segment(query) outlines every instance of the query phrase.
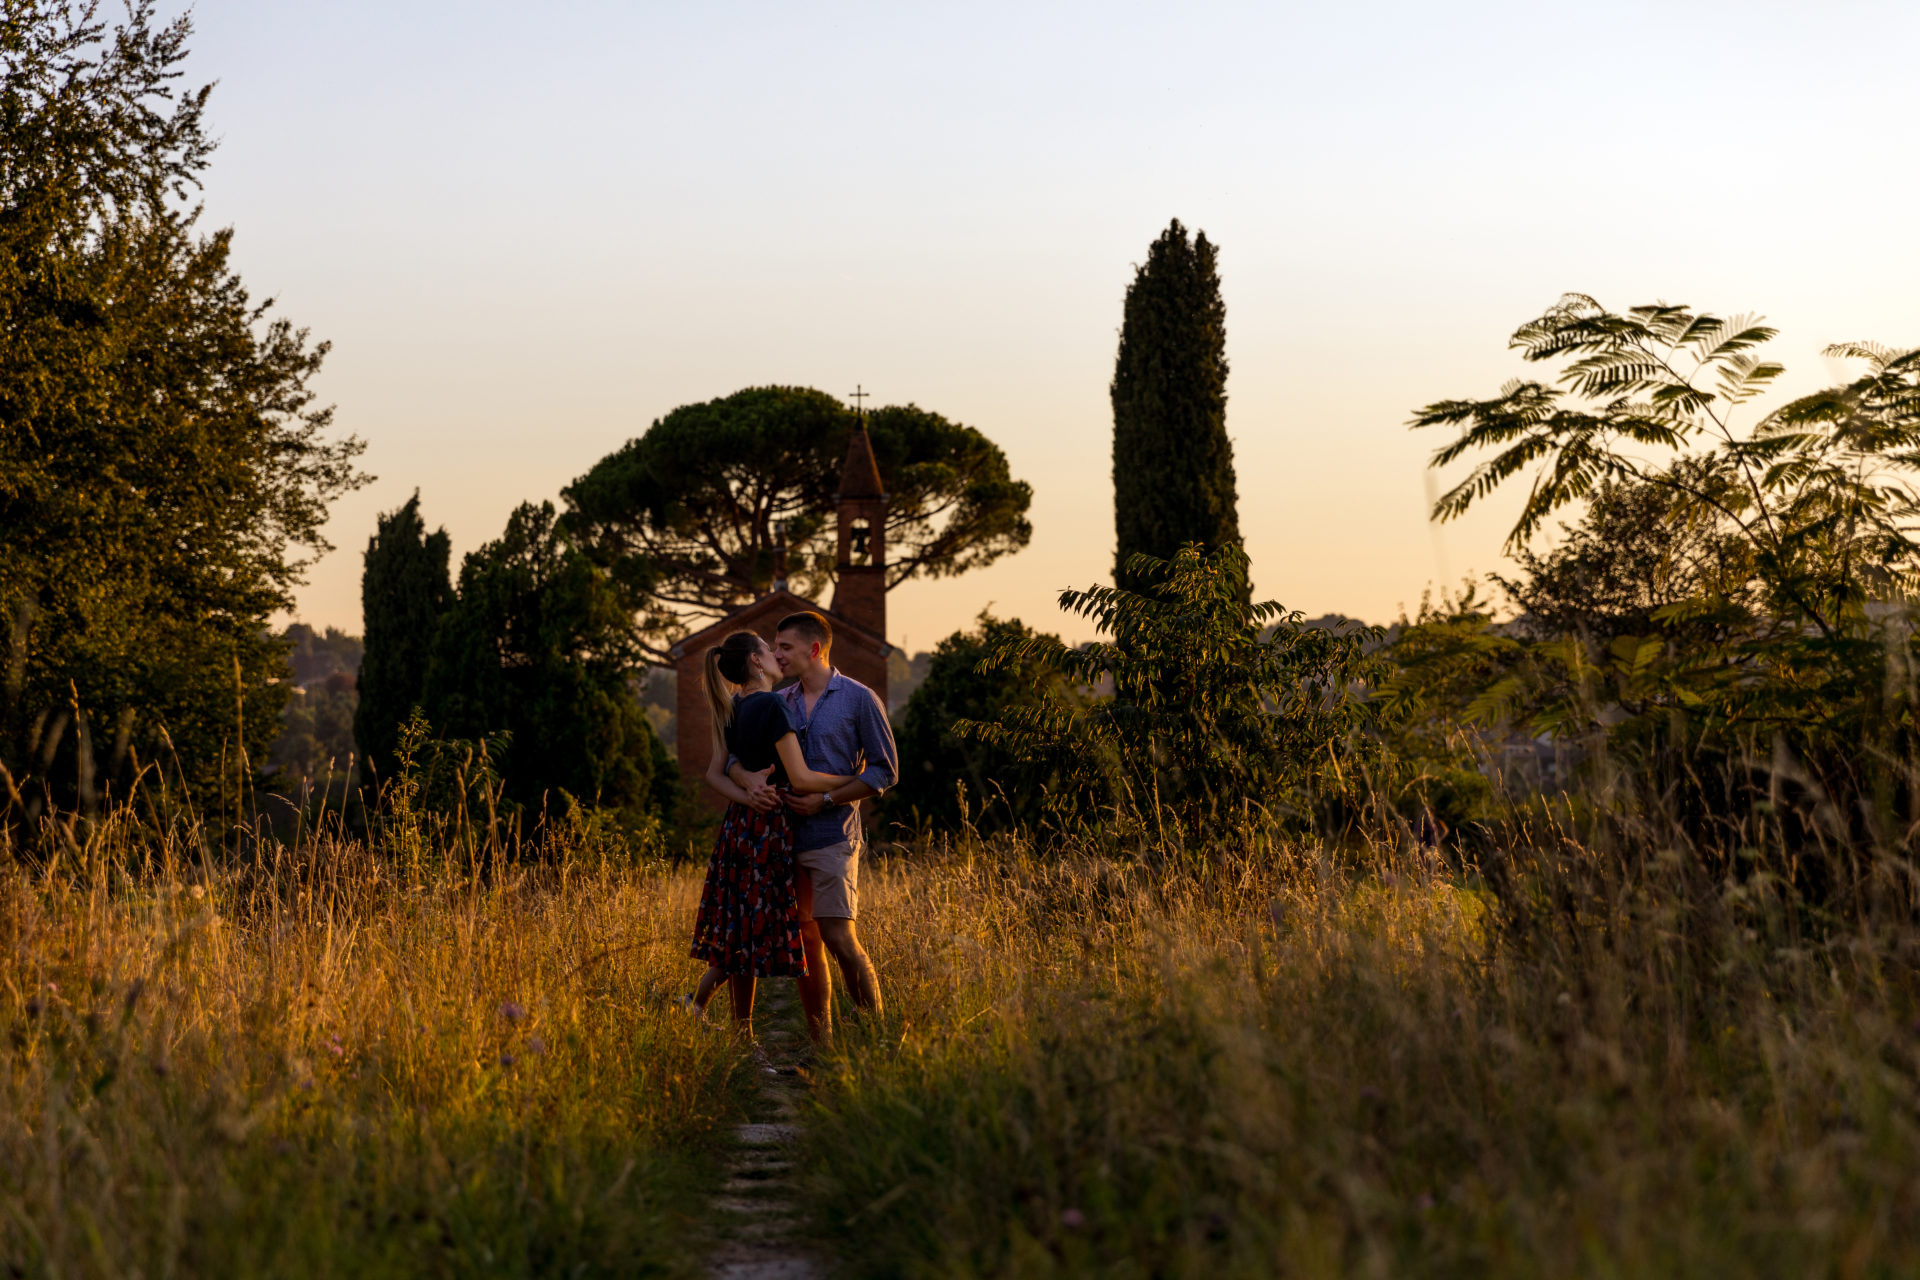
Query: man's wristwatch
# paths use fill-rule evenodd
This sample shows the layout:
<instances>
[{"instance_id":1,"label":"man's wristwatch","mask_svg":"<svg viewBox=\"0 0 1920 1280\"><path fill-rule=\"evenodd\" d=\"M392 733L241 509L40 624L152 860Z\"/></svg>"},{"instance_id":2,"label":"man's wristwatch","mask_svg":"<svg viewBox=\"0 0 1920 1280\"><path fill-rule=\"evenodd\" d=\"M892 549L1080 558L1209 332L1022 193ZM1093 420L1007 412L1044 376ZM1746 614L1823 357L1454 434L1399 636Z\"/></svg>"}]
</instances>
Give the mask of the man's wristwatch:
<instances>
[{"instance_id":1,"label":"man's wristwatch","mask_svg":"<svg viewBox=\"0 0 1920 1280\"><path fill-rule=\"evenodd\" d=\"M833 807L839 803L834 797L831 789L822 794L826 807Z\"/></svg>"}]
</instances>

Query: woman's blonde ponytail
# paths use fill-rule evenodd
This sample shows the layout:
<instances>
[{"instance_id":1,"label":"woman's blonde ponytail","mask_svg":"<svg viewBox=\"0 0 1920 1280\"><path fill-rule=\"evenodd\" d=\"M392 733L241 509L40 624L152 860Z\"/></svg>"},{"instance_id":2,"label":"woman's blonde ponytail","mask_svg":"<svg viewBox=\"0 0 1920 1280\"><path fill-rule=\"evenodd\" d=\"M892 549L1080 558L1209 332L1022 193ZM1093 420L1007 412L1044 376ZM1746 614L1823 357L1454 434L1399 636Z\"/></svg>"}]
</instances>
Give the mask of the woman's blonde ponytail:
<instances>
[{"instance_id":1,"label":"woman's blonde ponytail","mask_svg":"<svg viewBox=\"0 0 1920 1280\"><path fill-rule=\"evenodd\" d=\"M719 645L707 650L704 661L704 681L714 725L722 730L731 725L733 714L731 686L725 680L720 669L723 655Z\"/></svg>"},{"instance_id":2,"label":"woman's blonde ponytail","mask_svg":"<svg viewBox=\"0 0 1920 1280\"><path fill-rule=\"evenodd\" d=\"M751 631L738 631L729 635L720 643L707 650L704 659L705 688L715 726L723 730L732 724L734 691L746 683L750 659L767 649L766 642Z\"/></svg>"}]
</instances>

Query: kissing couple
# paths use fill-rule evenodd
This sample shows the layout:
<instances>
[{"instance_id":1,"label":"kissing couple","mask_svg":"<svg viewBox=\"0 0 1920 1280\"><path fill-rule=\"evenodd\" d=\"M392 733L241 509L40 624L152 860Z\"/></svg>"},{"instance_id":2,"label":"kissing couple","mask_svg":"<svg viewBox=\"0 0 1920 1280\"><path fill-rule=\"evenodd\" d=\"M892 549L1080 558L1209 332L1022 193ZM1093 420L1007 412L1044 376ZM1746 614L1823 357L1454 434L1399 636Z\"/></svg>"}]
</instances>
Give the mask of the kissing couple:
<instances>
[{"instance_id":1,"label":"kissing couple","mask_svg":"<svg viewBox=\"0 0 1920 1280\"><path fill-rule=\"evenodd\" d=\"M682 1001L698 1016L724 981L729 988L737 1030L751 1038L756 978L795 976L811 1039L818 1044L831 1034L831 980L825 955L835 957L857 1010L879 1013L882 1001L876 972L856 933L859 865L865 843L860 803L891 788L898 776L897 751L883 702L873 690L834 669L831 663L832 625L820 612L789 614L777 624L772 644L750 630L733 632L705 654L705 689L712 711L711 755L704 782L729 802L711 855L695 925L692 956L709 964L695 992Z\"/></svg>"}]
</instances>

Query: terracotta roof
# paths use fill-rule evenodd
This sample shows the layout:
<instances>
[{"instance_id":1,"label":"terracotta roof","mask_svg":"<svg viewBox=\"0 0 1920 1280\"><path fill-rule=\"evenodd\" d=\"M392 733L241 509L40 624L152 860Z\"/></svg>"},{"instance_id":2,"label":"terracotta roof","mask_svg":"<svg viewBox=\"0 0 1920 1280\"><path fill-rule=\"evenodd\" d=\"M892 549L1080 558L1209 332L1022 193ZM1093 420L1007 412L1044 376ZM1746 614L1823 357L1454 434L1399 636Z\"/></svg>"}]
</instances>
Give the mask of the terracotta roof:
<instances>
[{"instance_id":1,"label":"terracotta roof","mask_svg":"<svg viewBox=\"0 0 1920 1280\"><path fill-rule=\"evenodd\" d=\"M855 429L850 438L838 495L842 499L878 498L885 496L873 453L870 438L864 424L860 423Z\"/></svg>"},{"instance_id":2,"label":"terracotta roof","mask_svg":"<svg viewBox=\"0 0 1920 1280\"><path fill-rule=\"evenodd\" d=\"M866 628L813 601L786 590L775 590L737 608L724 617L682 639L669 650L670 657L677 660L702 641L741 629L753 629L757 623L804 610L819 611L832 622L837 643L842 639L850 639L860 646L873 650L883 657L890 654L893 646Z\"/></svg>"}]
</instances>

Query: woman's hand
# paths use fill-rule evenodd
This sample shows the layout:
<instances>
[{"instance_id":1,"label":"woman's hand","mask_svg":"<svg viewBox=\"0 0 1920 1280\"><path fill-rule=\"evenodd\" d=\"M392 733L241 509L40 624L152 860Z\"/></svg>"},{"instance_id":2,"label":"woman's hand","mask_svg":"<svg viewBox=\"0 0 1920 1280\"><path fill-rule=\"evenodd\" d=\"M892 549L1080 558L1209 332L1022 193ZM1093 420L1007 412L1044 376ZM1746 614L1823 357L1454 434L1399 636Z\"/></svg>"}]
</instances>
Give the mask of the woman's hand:
<instances>
[{"instance_id":1,"label":"woman's hand","mask_svg":"<svg viewBox=\"0 0 1920 1280\"><path fill-rule=\"evenodd\" d=\"M769 779L773 765L764 770L749 773L743 788L747 794L747 805L760 812L769 812L782 806L782 795L780 789L770 784Z\"/></svg>"}]
</instances>

